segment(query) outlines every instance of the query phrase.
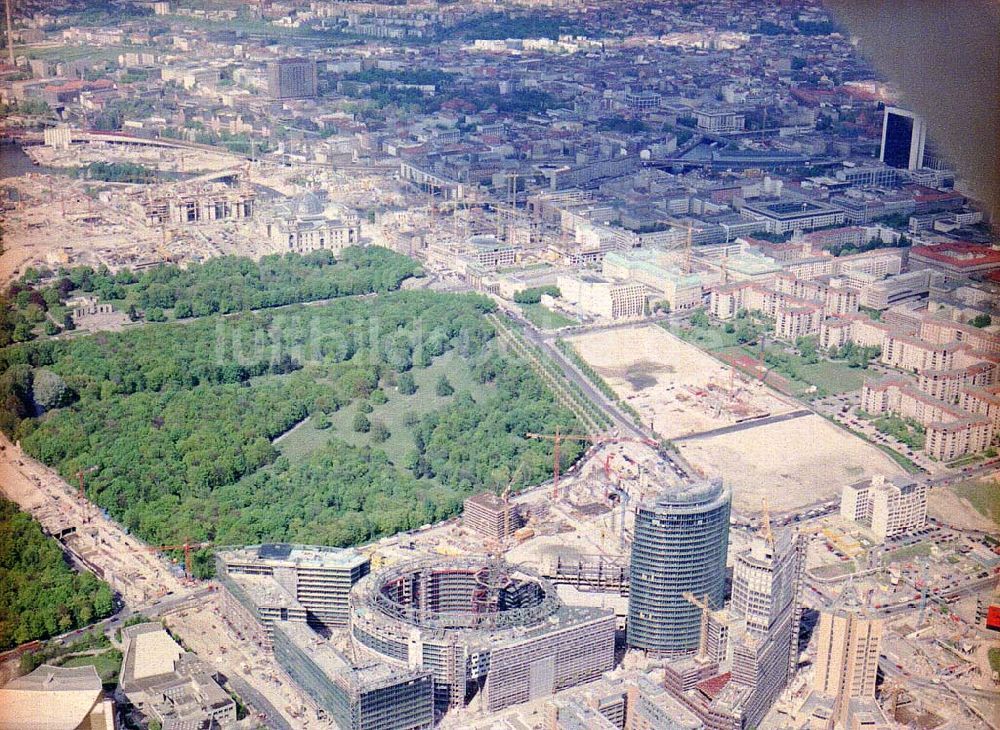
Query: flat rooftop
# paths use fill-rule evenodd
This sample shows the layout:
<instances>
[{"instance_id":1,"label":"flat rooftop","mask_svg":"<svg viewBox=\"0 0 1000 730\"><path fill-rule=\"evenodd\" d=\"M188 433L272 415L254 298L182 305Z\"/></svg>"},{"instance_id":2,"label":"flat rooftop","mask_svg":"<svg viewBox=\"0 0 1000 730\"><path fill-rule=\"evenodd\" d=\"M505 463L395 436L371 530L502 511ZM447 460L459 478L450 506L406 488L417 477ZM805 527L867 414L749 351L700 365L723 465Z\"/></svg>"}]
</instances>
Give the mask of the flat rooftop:
<instances>
[{"instance_id":1,"label":"flat rooftop","mask_svg":"<svg viewBox=\"0 0 1000 730\"><path fill-rule=\"evenodd\" d=\"M745 209L780 220L793 220L797 218L810 216L822 213L835 212L841 209L834 206L818 201L795 199L797 200L778 200L773 202L761 201L744 205Z\"/></svg>"},{"instance_id":2,"label":"flat rooftop","mask_svg":"<svg viewBox=\"0 0 1000 730\"><path fill-rule=\"evenodd\" d=\"M42 665L27 675L13 680L0 690L0 730L63 730L76 728L83 725L87 716L102 697L102 683L93 665L70 668Z\"/></svg>"},{"instance_id":3,"label":"flat rooftop","mask_svg":"<svg viewBox=\"0 0 1000 730\"><path fill-rule=\"evenodd\" d=\"M219 556L227 563L248 562L295 567L309 567L350 568L367 562L368 558L355 549L278 543L272 543L220 551Z\"/></svg>"},{"instance_id":4,"label":"flat rooftop","mask_svg":"<svg viewBox=\"0 0 1000 730\"><path fill-rule=\"evenodd\" d=\"M417 676L425 672L412 672L382 663L372 663L355 666L329 641L304 624L282 621L277 621L275 625L275 630L285 635L293 644L307 655L326 676L333 680L338 680L359 689L370 689L396 683L408 677Z\"/></svg>"}]
</instances>

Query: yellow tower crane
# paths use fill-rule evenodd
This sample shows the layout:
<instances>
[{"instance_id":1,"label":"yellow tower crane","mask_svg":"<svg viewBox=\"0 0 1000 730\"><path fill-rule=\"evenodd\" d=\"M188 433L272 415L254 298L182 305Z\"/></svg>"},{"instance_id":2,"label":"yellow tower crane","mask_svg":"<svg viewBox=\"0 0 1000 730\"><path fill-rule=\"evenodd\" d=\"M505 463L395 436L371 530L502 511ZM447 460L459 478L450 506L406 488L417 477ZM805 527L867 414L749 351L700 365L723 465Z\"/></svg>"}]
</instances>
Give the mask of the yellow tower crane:
<instances>
[{"instance_id":1,"label":"yellow tower crane","mask_svg":"<svg viewBox=\"0 0 1000 730\"><path fill-rule=\"evenodd\" d=\"M696 658L702 661L707 661L708 657L708 635L709 617L711 606L709 595L705 594L702 600L690 592L683 592L682 597L693 605L701 609L702 613L699 641L699 649Z\"/></svg>"}]
</instances>

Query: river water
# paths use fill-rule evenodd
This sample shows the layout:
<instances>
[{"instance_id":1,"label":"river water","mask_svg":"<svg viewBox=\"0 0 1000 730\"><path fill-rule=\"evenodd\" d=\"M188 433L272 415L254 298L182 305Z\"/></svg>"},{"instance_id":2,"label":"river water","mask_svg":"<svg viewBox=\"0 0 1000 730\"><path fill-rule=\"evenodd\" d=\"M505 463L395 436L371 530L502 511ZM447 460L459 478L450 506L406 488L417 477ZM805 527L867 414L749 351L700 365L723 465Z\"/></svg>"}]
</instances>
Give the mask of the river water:
<instances>
[{"instance_id":1,"label":"river water","mask_svg":"<svg viewBox=\"0 0 1000 730\"><path fill-rule=\"evenodd\" d=\"M4 139L0 143L0 179L17 177L29 172L55 172L52 169L35 165L31 159L24 151L19 143Z\"/></svg>"}]
</instances>

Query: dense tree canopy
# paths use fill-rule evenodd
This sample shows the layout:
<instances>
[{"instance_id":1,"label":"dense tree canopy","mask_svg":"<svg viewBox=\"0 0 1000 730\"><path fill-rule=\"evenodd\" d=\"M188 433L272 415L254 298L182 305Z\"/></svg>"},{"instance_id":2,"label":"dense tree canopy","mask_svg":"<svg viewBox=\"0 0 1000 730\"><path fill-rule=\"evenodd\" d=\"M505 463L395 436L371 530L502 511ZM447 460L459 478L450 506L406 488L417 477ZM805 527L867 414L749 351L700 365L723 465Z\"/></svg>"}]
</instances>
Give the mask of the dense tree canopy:
<instances>
[{"instance_id":1,"label":"dense tree canopy","mask_svg":"<svg viewBox=\"0 0 1000 730\"><path fill-rule=\"evenodd\" d=\"M89 573L76 573L68 566L56 541L45 536L37 522L0 496L0 651L28 641L49 637L87 625L113 613L113 596L109 587Z\"/></svg>"},{"instance_id":2,"label":"dense tree canopy","mask_svg":"<svg viewBox=\"0 0 1000 730\"><path fill-rule=\"evenodd\" d=\"M238 312L339 297L397 290L402 281L419 273L419 265L413 260L380 247L349 247L336 257L326 249L304 255L294 254L264 256L258 262L244 257L226 256L182 268L175 265L162 265L140 273L125 268L113 274L107 269L82 266L55 272L30 269L0 297L0 346L32 339L44 322L63 324L67 313L64 303L71 296L84 293L112 303L121 311L144 312L146 321L163 321L171 308L176 319Z\"/></svg>"},{"instance_id":3,"label":"dense tree canopy","mask_svg":"<svg viewBox=\"0 0 1000 730\"><path fill-rule=\"evenodd\" d=\"M470 490L496 486L495 470L527 460L526 482L542 480L552 465L549 444L525 439L524 432L574 427L573 418L522 362L492 355L493 327L483 315L495 306L483 297L416 291L340 300L321 306L305 306L155 325L64 340L34 341L0 350L0 427L20 440L26 451L70 478L77 470L97 467L87 478L87 495L142 538L155 543L208 539L218 542L290 539L344 544L414 526L453 513ZM379 449L320 448L306 463L287 464L271 441L311 415L334 412L354 402L371 404L412 368L426 366L449 350L468 360L480 382L495 385L480 403L459 392L447 406L426 415L416 428L415 456L408 471L391 463ZM42 372L54 373L66 384L65 405L38 415L31 399L31 382ZM568 463L578 455L566 447Z\"/></svg>"}]
</instances>

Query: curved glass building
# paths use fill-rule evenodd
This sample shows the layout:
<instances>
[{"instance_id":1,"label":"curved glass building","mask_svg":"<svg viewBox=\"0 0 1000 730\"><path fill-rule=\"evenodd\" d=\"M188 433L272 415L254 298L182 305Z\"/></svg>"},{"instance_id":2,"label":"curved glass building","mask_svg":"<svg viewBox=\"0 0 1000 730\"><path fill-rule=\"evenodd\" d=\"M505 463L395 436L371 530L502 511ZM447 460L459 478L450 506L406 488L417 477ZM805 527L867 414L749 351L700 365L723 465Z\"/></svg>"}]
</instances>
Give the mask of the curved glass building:
<instances>
[{"instance_id":1,"label":"curved glass building","mask_svg":"<svg viewBox=\"0 0 1000 730\"><path fill-rule=\"evenodd\" d=\"M724 600L731 494L719 478L708 481L694 482L666 489L652 502L639 505L636 512L634 538L631 551L627 641L630 647L663 654L676 654L698 650L702 611L683 597L688 591L703 601L706 595L713 609L722 608Z\"/></svg>"}]
</instances>

